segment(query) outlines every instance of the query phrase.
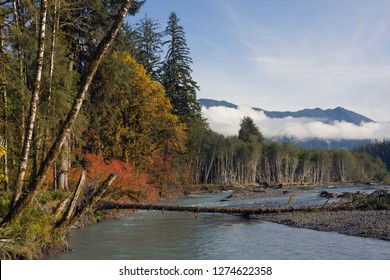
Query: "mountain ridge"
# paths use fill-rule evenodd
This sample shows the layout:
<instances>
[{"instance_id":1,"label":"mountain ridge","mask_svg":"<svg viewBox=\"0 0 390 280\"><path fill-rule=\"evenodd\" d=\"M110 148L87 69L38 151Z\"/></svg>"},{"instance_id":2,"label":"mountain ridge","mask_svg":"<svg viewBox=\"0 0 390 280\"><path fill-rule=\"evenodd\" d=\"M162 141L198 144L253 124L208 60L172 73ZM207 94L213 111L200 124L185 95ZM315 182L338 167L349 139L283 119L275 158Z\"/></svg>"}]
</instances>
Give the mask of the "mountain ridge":
<instances>
[{"instance_id":1,"label":"mountain ridge","mask_svg":"<svg viewBox=\"0 0 390 280\"><path fill-rule=\"evenodd\" d=\"M263 111L266 116L270 118L285 118L289 117L298 118L311 118L319 120L326 123L332 123L337 121L341 122L342 121L352 123L359 126L362 122L375 122L375 121L367 117L352 111L346 109L342 107L337 107L333 109L323 109L319 108L309 109L304 109L297 111L269 111L255 107L251 107L257 111ZM222 101L211 99L202 98L198 99L198 103L207 108L213 107L220 106L237 109L238 105L229 102L224 100L220 100Z\"/></svg>"}]
</instances>

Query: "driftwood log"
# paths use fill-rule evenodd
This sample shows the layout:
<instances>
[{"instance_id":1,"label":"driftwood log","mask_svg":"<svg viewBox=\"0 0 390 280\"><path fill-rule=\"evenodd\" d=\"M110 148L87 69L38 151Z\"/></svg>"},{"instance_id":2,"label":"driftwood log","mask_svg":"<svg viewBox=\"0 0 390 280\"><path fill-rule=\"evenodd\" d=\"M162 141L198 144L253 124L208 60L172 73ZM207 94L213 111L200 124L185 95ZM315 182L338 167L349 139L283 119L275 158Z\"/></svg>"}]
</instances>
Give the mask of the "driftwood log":
<instances>
[{"instance_id":1,"label":"driftwood log","mask_svg":"<svg viewBox=\"0 0 390 280\"><path fill-rule=\"evenodd\" d=\"M169 211L184 212L201 213L199 212L210 213L220 213L240 215L245 217L249 217L252 215L268 214L273 213L296 212L303 212L328 211L351 210L351 206L346 204L315 206L307 206L292 208L294 207L278 208L241 208L213 207L191 206L164 205L152 204L140 204L124 203L120 203L105 201L101 201L99 207L98 205L98 210L112 210L116 209L141 210L148 210Z\"/></svg>"}]
</instances>

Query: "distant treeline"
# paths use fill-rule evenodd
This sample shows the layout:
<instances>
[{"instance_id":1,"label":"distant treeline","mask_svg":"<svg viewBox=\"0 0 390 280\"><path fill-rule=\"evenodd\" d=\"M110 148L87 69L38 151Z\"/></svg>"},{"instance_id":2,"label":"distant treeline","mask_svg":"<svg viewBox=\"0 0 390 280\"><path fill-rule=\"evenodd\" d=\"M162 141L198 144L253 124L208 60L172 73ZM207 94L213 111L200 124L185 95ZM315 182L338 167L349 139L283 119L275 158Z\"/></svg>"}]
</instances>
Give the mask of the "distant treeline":
<instances>
[{"instance_id":1,"label":"distant treeline","mask_svg":"<svg viewBox=\"0 0 390 280\"><path fill-rule=\"evenodd\" d=\"M360 147L356 149L356 151L369 153L371 156L380 158L385 164L387 168L388 171L390 171L390 139L384 139L381 141L375 141L369 144Z\"/></svg>"},{"instance_id":2,"label":"distant treeline","mask_svg":"<svg viewBox=\"0 0 390 280\"><path fill-rule=\"evenodd\" d=\"M253 133L248 137L242 137L242 133L249 118L244 118L238 136L226 137L205 129L198 137L203 140L201 144L195 145L200 148L193 158L193 168L197 182L208 183L235 184L245 184L257 182L262 182L270 184L297 183L357 182L383 181L387 175L386 167L379 157L374 158L367 153L358 151L342 151L319 149L305 149L290 144L274 142L264 142L258 129L253 123L249 121Z\"/></svg>"}]
</instances>

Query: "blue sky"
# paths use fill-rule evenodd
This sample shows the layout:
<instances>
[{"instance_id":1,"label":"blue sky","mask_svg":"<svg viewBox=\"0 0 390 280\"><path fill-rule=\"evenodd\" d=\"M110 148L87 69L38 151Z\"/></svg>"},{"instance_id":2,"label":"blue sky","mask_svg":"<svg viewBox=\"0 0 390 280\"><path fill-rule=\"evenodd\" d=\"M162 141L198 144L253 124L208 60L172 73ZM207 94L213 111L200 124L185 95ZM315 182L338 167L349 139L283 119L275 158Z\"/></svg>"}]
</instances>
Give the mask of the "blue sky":
<instances>
[{"instance_id":1,"label":"blue sky","mask_svg":"<svg viewBox=\"0 0 390 280\"><path fill-rule=\"evenodd\" d=\"M325 109L341 106L367 116L378 121L390 121L390 1L385 0L215 0L147 0L145 4L136 18L129 18L130 24L146 15L159 21L163 30L171 11L176 12L185 31L193 62L193 77L200 87L199 98L209 98L228 101L241 105L248 105L269 110L294 110L319 107Z\"/></svg>"}]
</instances>

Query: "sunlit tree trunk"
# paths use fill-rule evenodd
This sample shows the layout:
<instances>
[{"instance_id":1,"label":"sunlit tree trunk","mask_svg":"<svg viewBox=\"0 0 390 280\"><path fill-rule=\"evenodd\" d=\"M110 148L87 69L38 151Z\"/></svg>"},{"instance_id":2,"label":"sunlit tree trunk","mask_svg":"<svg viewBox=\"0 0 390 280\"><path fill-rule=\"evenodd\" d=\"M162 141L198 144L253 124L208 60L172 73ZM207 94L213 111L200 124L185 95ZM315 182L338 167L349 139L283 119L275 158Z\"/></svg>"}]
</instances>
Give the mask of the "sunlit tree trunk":
<instances>
[{"instance_id":1,"label":"sunlit tree trunk","mask_svg":"<svg viewBox=\"0 0 390 280\"><path fill-rule=\"evenodd\" d=\"M8 144L8 117L7 90L7 86L5 74L5 59L6 61L5 55L3 41L4 43L3 36L3 30L4 29L0 28L0 61L1 65L0 70L0 89L2 94L3 112L3 125L2 132L3 136L0 140L0 144L4 147L5 151L7 152ZM8 158L6 152L3 156L3 167L2 174L8 179ZM8 190L8 181L4 180L3 184L6 191Z\"/></svg>"},{"instance_id":2,"label":"sunlit tree trunk","mask_svg":"<svg viewBox=\"0 0 390 280\"><path fill-rule=\"evenodd\" d=\"M31 100L25 135L24 140L17 179L16 181L13 202L14 204L19 199L22 194L25 176L27 168L28 158L29 153L34 129L38 103L39 99L43 66L44 61L45 41L46 29L47 7L47 0L41 0L40 21L40 27L38 41L38 46L36 68L36 73L34 85Z\"/></svg>"}]
</instances>

